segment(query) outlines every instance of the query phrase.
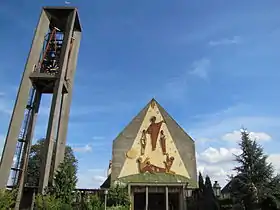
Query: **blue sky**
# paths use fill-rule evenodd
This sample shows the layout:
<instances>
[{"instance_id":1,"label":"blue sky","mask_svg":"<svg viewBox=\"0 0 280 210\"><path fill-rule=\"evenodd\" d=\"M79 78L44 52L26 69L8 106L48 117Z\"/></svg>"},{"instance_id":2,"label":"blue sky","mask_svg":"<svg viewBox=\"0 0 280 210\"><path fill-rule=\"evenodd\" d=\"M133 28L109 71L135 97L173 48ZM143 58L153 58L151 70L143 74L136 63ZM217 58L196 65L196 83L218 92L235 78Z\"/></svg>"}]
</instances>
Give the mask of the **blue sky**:
<instances>
[{"instance_id":1,"label":"blue sky","mask_svg":"<svg viewBox=\"0 0 280 210\"><path fill-rule=\"evenodd\" d=\"M275 167L280 169L279 159L280 133L280 95L279 90L280 68L280 2L275 0L267 1L256 0L252 1L197 0L185 1L177 0L173 1L161 0L148 1L108 0L81 1L72 0L70 6L78 6L83 32L75 82L68 136L68 143L75 149L79 162L79 187L96 187L104 178L111 154L111 143L114 138L135 115L154 97L196 141L198 165L200 170L223 183L233 165L231 153L238 152L236 142L238 135L237 131L243 126L249 129L264 147ZM0 9L1 43L3 49L0 53L0 131L1 141L5 137L18 86L30 46L33 35L42 6L65 5L64 1L53 0L45 1L24 0L20 1L2 0ZM50 98L45 96L36 129L36 138L44 137Z\"/></svg>"}]
</instances>

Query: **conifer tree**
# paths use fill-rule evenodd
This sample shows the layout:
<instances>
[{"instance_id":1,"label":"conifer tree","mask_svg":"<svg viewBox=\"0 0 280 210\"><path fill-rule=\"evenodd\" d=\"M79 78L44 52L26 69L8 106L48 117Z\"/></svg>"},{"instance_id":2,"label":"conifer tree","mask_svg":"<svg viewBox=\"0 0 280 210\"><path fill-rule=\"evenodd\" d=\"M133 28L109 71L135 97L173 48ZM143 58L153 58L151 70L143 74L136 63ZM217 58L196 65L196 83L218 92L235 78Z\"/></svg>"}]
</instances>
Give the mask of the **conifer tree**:
<instances>
[{"instance_id":1,"label":"conifer tree","mask_svg":"<svg viewBox=\"0 0 280 210\"><path fill-rule=\"evenodd\" d=\"M203 198L204 208L203 209L213 210L217 210L219 209L219 205L218 204L215 196L214 193L211 181L209 176L206 176L205 181L205 186L203 192Z\"/></svg>"},{"instance_id":2,"label":"conifer tree","mask_svg":"<svg viewBox=\"0 0 280 210\"><path fill-rule=\"evenodd\" d=\"M204 180L202 175L200 171L199 173L199 184L198 182L199 187L199 191L202 192L203 192L205 185L204 184Z\"/></svg>"},{"instance_id":3,"label":"conifer tree","mask_svg":"<svg viewBox=\"0 0 280 210\"><path fill-rule=\"evenodd\" d=\"M276 198L280 198L277 188L279 189L280 185L280 179L274 176L274 170L271 164L267 162L267 156L264 154L263 149L256 141L251 139L248 132L245 130L241 130L241 141L239 145L242 151L240 155L236 156L236 160L239 165L234 169L237 171L238 175L232 180L231 189L232 196L240 203L242 201L246 210L254 210L259 209L259 204L267 200L268 197L273 197L277 200Z\"/></svg>"}]
</instances>

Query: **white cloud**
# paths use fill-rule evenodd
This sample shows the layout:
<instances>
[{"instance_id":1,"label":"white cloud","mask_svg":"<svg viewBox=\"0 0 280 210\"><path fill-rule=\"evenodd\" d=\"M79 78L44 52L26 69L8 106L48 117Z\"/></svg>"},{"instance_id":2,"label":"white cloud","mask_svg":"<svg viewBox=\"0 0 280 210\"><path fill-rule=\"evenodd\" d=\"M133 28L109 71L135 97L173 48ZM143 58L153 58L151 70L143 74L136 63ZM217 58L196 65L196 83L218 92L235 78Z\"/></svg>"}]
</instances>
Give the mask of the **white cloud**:
<instances>
[{"instance_id":1,"label":"white cloud","mask_svg":"<svg viewBox=\"0 0 280 210\"><path fill-rule=\"evenodd\" d=\"M199 161L202 161L208 163L220 163L234 160L234 155L238 155L241 154L241 150L236 148L221 148L217 149L212 147L210 147L206 149L206 150L199 154Z\"/></svg>"},{"instance_id":2,"label":"white cloud","mask_svg":"<svg viewBox=\"0 0 280 210\"><path fill-rule=\"evenodd\" d=\"M225 38L220 40L214 41L210 41L208 44L213 47L221 45L228 45L239 44L241 41L241 37L237 36L232 37L234 38L228 39L230 38Z\"/></svg>"},{"instance_id":3,"label":"white cloud","mask_svg":"<svg viewBox=\"0 0 280 210\"><path fill-rule=\"evenodd\" d=\"M221 186L223 186L227 183L227 179L229 175L236 174L233 170L236 164L235 160L234 162L235 156L233 155L237 155L241 154L241 150L237 148L225 148L223 147L219 148L209 147L197 155L198 167L197 167L199 172L200 171L204 176L209 175L212 181L212 182L217 181L219 182Z\"/></svg>"},{"instance_id":4,"label":"white cloud","mask_svg":"<svg viewBox=\"0 0 280 210\"><path fill-rule=\"evenodd\" d=\"M270 154L268 157L268 161L271 162L274 167L275 171L275 172L280 174L280 154Z\"/></svg>"},{"instance_id":5,"label":"white cloud","mask_svg":"<svg viewBox=\"0 0 280 210\"><path fill-rule=\"evenodd\" d=\"M73 147L73 151L78 152L84 153L89 152L93 151L92 150L92 146L88 144L85 145L81 147Z\"/></svg>"},{"instance_id":6,"label":"white cloud","mask_svg":"<svg viewBox=\"0 0 280 210\"><path fill-rule=\"evenodd\" d=\"M103 169L89 169L85 170L82 170L78 172L78 180L77 187L80 188L99 188L101 184L105 181L107 177L106 172L107 174L107 171Z\"/></svg>"},{"instance_id":7,"label":"white cloud","mask_svg":"<svg viewBox=\"0 0 280 210\"><path fill-rule=\"evenodd\" d=\"M233 170L236 164L234 161L229 161L231 162L227 162L216 164L207 164L202 162L198 162L198 171L201 172L204 177L207 175L211 178L212 184L214 181L218 181L221 186L222 187L226 185L228 181L228 176L236 174L237 173Z\"/></svg>"},{"instance_id":8,"label":"white cloud","mask_svg":"<svg viewBox=\"0 0 280 210\"><path fill-rule=\"evenodd\" d=\"M258 141L270 141L272 139L271 136L264 132L249 132L249 134L250 138L255 140ZM235 131L228 133L227 133L223 136L222 137L223 140L228 141L237 142L241 140L241 135L240 131L235 130Z\"/></svg>"},{"instance_id":9,"label":"white cloud","mask_svg":"<svg viewBox=\"0 0 280 210\"><path fill-rule=\"evenodd\" d=\"M92 177L93 182L95 182L99 184L100 186L106 179L106 177L104 176L96 175Z\"/></svg>"},{"instance_id":10,"label":"white cloud","mask_svg":"<svg viewBox=\"0 0 280 210\"><path fill-rule=\"evenodd\" d=\"M212 182L217 181L219 182L221 186L223 186L227 183L228 177L228 176L236 174L236 173L233 169L237 164L234 160L234 154L236 155L241 154L242 151L238 148L217 148L209 147L197 155L197 161L198 163L197 170L201 172L204 176L209 175L212 181ZM270 154L268 157L267 161L272 163L275 169L275 173L280 173L280 154Z\"/></svg>"},{"instance_id":11,"label":"white cloud","mask_svg":"<svg viewBox=\"0 0 280 210\"><path fill-rule=\"evenodd\" d=\"M191 69L190 73L199 77L203 79L206 79L208 77L208 73L211 63L209 59L205 58L198 60L193 63L192 66L192 71Z\"/></svg>"}]
</instances>

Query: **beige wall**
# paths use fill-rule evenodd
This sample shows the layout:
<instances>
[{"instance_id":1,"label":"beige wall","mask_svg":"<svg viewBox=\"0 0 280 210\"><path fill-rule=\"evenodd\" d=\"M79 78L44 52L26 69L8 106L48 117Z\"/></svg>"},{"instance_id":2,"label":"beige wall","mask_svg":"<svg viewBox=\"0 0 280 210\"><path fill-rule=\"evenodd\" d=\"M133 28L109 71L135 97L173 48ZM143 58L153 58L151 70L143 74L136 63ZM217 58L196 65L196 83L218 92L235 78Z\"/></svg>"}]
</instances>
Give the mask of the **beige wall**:
<instances>
[{"instance_id":1,"label":"beige wall","mask_svg":"<svg viewBox=\"0 0 280 210\"><path fill-rule=\"evenodd\" d=\"M156 116L156 122L159 122L163 120L163 118L156 104L154 106L150 106L137 134L129 153L130 153L132 158L126 157L124 164L118 177L119 178L126 176L137 174L139 173L139 170L137 160L140 156L143 160L149 156L151 164L155 165L162 168L165 168L163 161L167 158L163 154L159 139L161 135L158 135L156 150L152 152L150 135L147 134L147 144L145 150L144 156L141 156L141 141L142 131L147 129L150 124L150 120L152 116ZM181 158L173 140L171 136L165 123L161 124L161 130L163 130L165 134L166 138L166 151L170 156L174 157L174 161L171 170L175 172L176 174L181 175L185 177L190 178L189 174Z\"/></svg>"}]
</instances>

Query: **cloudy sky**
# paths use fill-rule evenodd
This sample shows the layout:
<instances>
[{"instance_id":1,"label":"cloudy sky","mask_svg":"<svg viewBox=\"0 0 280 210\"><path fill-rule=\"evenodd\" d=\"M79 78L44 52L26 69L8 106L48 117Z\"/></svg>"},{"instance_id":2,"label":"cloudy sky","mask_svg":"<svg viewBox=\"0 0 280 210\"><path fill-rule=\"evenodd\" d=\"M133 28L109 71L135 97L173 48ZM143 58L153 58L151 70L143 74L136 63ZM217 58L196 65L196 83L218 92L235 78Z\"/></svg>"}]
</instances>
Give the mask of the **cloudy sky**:
<instances>
[{"instance_id":1,"label":"cloudy sky","mask_svg":"<svg viewBox=\"0 0 280 210\"><path fill-rule=\"evenodd\" d=\"M148 0L135 1L127 0L72 0L70 5L79 7L80 18L83 28L83 33L75 82L68 136L68 144L72 146L79 160L79 187L97 187L104 179L111 154L111 142L130 120L154 97L196 141L198 169L223 185L234 166L232 154L239 154L237 142L240 138L239 133L240 127L246 127L263 146L277 170L280 170L280 92L280 58L280 2L275 0L264 1L258 0L237 1L215 0ZM20 1L2 0L0 10L1 39L0 64L0 147L2 148L17 90L41 7L45 5L64 5L65 1L55 0L24 0ZM35 134L35 140L45 136L46 126L51 97L44 96Z\"/></svg>"}]
</instances>

